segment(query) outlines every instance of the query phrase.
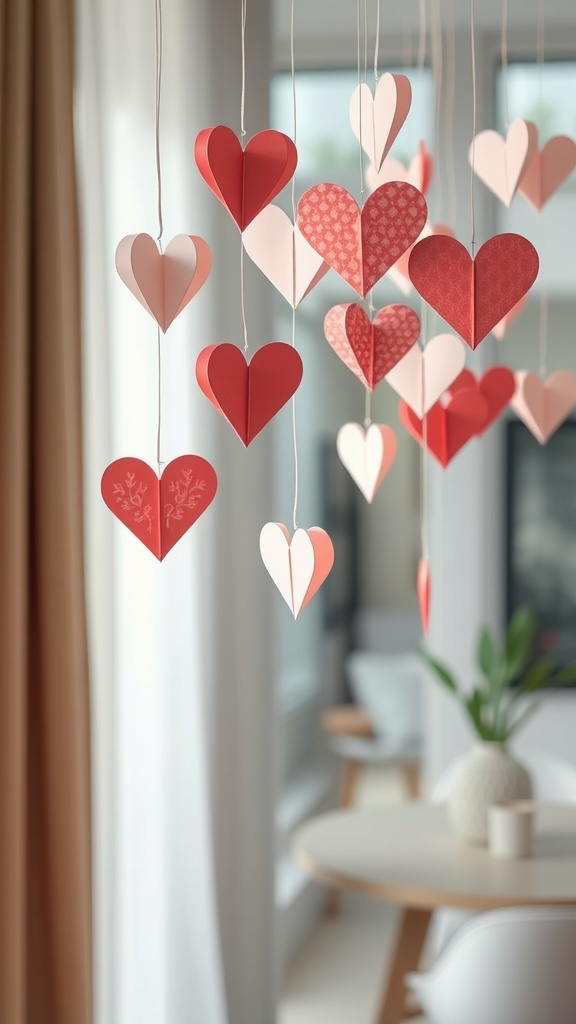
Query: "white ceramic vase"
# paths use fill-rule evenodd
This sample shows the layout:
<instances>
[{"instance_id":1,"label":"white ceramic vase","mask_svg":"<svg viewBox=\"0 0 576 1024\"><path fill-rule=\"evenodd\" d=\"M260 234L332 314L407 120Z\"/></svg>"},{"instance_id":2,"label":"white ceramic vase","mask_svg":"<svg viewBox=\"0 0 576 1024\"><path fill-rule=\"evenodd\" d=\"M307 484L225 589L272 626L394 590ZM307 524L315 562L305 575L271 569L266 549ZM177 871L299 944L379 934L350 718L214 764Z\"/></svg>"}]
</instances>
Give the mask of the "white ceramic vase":
<instances>
[{"instance_id":1,"label":"white ceramic vase","mask_svg":"<svg viewBox=\"0 0 576 1024\"><path fill-rule=\"evenodd\" d=\"M448 801L448 818L453 831L466 842L482 845L487 844L487 809L493 803L517 799L529 799L532 795L531 779L526 769L508 754L503 743L481 742L474 745L470 753L460 760L455 771Z\"/></svg>"}]
</instances>

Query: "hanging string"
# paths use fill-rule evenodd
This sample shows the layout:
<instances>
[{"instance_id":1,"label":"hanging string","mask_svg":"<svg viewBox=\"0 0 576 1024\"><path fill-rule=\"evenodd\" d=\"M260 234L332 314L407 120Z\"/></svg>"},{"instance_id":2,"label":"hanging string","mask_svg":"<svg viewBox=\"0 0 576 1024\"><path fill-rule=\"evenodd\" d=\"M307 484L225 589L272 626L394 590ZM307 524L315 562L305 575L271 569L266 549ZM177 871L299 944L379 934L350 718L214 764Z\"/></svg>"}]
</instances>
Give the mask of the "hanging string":
<instances>
[{"instance_id":1,"label":"hanging string","mask_svg":"<svg viewBox=\"0 0 576 1024\"><path fill-rule=\"evenodd\" d=\"M440 0L432 0L432 65L435 93L434 144L434 150L437 162L436 187L436 221L440 222L442 218L443 200L443 189L444 167L439 167L439 161L441 149L440 134L443 81L443 51L441 21Z\"/></svg>"},{"instance_id":2,"label":"hanging string","mask_svg":"<svg viewBox=\"0 0 576 1024\"><path fill-rule=\"evenodd\" d=\"M365 396L365 404L364 427L367 431L371 424L371 403L372 395L370 389L366 387Z\"/></svg>"},{"instance_id":3,"label":"hanging string","mask_svg":"<svg viewBox=\"0 0 576 1024\"><path fill-rule=\"evenodd\" d=\"M470 30L471 52L472 78L472 136L471 159L470 186L471 224L471 254L474 259L475 239L475 211L474 194L475 172L475 147L476 125L476 109L477 105L476 86L476 66L475 45L474 0L470 0Z\"/></svg>"},{"instance_id":4,"label":"hanging string","mask_svg":"<svg viewBox=\"0 0 576 1024\"><path fill-rule=\"evenodd\" d=\"M297 518L299 487L299 467L296 418L296 396L295 393L292 397L292 423L294 472L293 532L297 530ZM296 89L294 45L294 32L295 0L291 0L290 31L290 49L291 71L293 134L293 140L296 147L297 141L297 112ZM294 224L296 223L295 180L295 175L292 180L291 193L292 216ZM292 347L296 348L296 307L292 306ZM296 256L295 241L293 237L293 255L294 275L296 272Z\"/></svg>"},{"instance_id":5,"label":"hanging string","mask_svg":"<svg viewBox=\"0 0 576 1024\"><path fill-rule=\"evenodd\" d=\"M428 545L428 500L427 477L427 444L428 436L427 415L424 410L425 394L425 363L423 359L422 365L421 388L422 430L422 442L420 461L420 524L422 559L428 561L429 554ZM427 331L427 308L423 299L421 303L422 348L425 349L425 339Z\"/></svg>"},{"instance_id":6,"label":"hanging string","mask_svg":"<svg viewBox=\"0 0 576 1024\"><path fill-rule=\"evenodd\" d=\"M448 220L450 225L455 227L457 214L456 177L454 149L454 128L455 82L455 53L456 31L454 9L454 0L449 0L446 64L446 91L445 114L445 146L447 169L448 210Z\"/></svg>"},{"instance_id":7,"label":"hanging string","mask_svg":"<svg viewBox=\"0 0 576 1024\"><path fill-rule=\"evenodd\" d=\"M246 48L245 44L246 30L247 0L241 0L241 88L240 111L240 135L242 147L244 149L244 139L246 134L245 123L246 66ZM246 317L245 302L244 259L244 246L241 232L240 239L240 301L244 343L244 352L248 353L248 334Z\"/></svg>"},{"instance_id":8,"label":"hanging string","mask_svg":"<svg viewBox=\"0 0 576 1024\"><path fill-rule=\"evenodd\" d=\"M364 173L363 160L362 137L362 103L361 78L360 21L360 0L356 1L356 23L357 45L357 74L358 96L359 126L359 162L360 184L360 207L362 210L364 195Z\"/></svg>"},{"instance_id":9,"label":"hanging string","mask_svg":"<svg viewBox=\"0 0 576 1024\"><path fill-rule=\"evenodd\" d=\"M364 52L364 83L366 83L367 75L368 53L368 42L367 19L367 0L363 0L363 30Z\"/></svg>"},{"instance_id":10,"label":"hanging string","mask_svg":"<svg viewBox=\"0 0 576 1024\"><path fill-rule=\"evenodd\" d=\"M544 60L545 39L544 18L544 5L543 0L538 0L537 17L537 54L538 76L538 113L539 123L538 127L540 128L542 124L543 107L542 98L542 71Z\"/></svg>"},{"instance_id":11,"label":"hanging string","mask_svg":"<svg viewBox=\"0 0 576 1024\"><path fill-rule=\"evenodd\" d=\"M160 147L160 119L162 76L162 11L161 0L155 0L155 155L157 186L157 201L158 233L156 238L159 249L162 254L162 239L164 228L163 224L162 193L161 158ZM157 419L156 458L158 469L158 475L160 476L163 463L161 457L162 398L162 376L161 335L160 328L157 326Z\"/></svg>"},{"instance_id":12,"label":"hanging string","mask_svg":"<svg viewBox=\"0 0 576 1024\"><path fill-rule=\"evenodd\" d=\"M377 85L379 80L379 56L380 34L381 1L382 0L376 0L376 17L375 40L374 63L374 77L375 85Z\"/></svg>"},{"instance_id":13,"label":"hanging string","mask_svg":"<svg viewBox=\"0 0 576 1024\"><path fill-rule=\"evenodd\" d=\"M508 24L508 0L503 0L501 31L501 55L502 77L503 96L504 106L504 125L507 132L509 125L509 108L508 85L508 69L507 46Z\"/></svg>"},{"instance_id":14,"label":"hanging string","mask_svg":"<svg viewBox=\"0 0 576 1024\"><path fill-rule=\"evenodd\" d=\"M542 379L547 376L548 322L548 299L547 290L542 282L540 288L539 311L539 374ZM537 23L537 42L536 49L537 53L538 95L538 128L543 124L543 94L542 85L545 41L544 36L545 32L544 25L544 7L543 0L538 0ZM544 226L543 217L539 218L539 251L543 253L544 241L543 230Z\"/></svg>"},{"instance_id":15,"label":"hanging string","mask_svg":"<svg viewBox=\"0 0 576 1024\"><path fill-rule=\"evenodd\" d=\"M426 56L427 21L426 18L426 0L419 0L419 38L417 62L417 68L421 71L424 67Z\"/></svg>"}]
</instances>

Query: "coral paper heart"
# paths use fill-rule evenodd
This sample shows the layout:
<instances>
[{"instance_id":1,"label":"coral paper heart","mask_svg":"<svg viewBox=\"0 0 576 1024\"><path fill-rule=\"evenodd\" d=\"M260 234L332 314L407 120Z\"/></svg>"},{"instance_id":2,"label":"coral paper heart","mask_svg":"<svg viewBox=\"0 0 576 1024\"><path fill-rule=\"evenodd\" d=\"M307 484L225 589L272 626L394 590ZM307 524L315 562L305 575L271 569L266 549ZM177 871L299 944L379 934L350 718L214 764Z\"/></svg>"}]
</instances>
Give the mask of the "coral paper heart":
<instances>
[{"instance_id":1,"label":"coral paper heart","mask_svg":"<svg viewBox=\"0 0 576 1024\"><path fill-rule=\"evenodd\" d=\"M271 205L263 210L245 230L242 236L245 250L253 261L290 304L295 309L329 270L328 265L306 240L284 211L277 206Z\"/></svg>"},{"instance_id":2,"label":"coral paper heart","mask_svg":"<svg viewBox=\"0 0 576 1024\"><path fill-rule=\"evenodd\" d=\"M352 195L340 186L324 182L307 190L298 203L297 222L302 234L327 263L363 297L418 237L426 222L427 204L421 193L410 184L402 182L391 182L380 187L368 198L361 212Z\"/></svg>"},{"instance_id":3,"label":"coral paper heart","mask_svg":"<svg viewBox=\"0 0 576 1024\"><path fill-rule=\"evenodd\" d=\"M576 143L570 138L566 136L555 136L550 139L541 150L537 150L532 160L525 170L519 185L519 191L538 212L544 205L573 171L576 166Z\"/></svg>"},{"instance_id":4,"label":"coral paper heart","mask_svg":"<svg viewBox=\"0 0 576 1024\"><path fill-rule=\"evenodd\" d=\"M493 366L477 379L470 369L465 368L447 390L449 394L453 395L460 391L474 389L486 400L486 417L478 433L480 436L503 413L509 404L514 394L516 385L513 371L506 366Z\"/></svg>"},{"instance_id":5,"label":"coral paper heart","mask_svg":"<svg viewBox=\"0 0 576 1024\"><path fill-rule=\"evenodd\" d=\"M371 391L416 342L420 332L420 322L414 311L408 306L394 303L379 310L371 323L362 307L354 303L334 306L328 312L324 321L324 331L329 344L346 365Z\"/></svg>"},{"instance_id":6,"label":"coral paper heart","mask_svg":"<svg viewBox=\"0 0 576 1024\"><path fill-rule=\"evenodd\" d=\"M383 161L397 136L410 110L412 95L410 81L405 75L386 73L380 78L373 97L369 86L364 83L355 89L350 100L349 115L352 129L361 144L374 168L379 171Z\"/></svg>"},{"instance_id":7,"label":"coral paper heart","mask_svg":"<svg viewBox=\"0 0 576 1024\"><path fill-rule=\"evenodd\" d=\"M201 351L196 362L196 377L202 391L215 407L228 421L244 444L248 446L255 437L293 395L301 382L303 370L301 357L293 346L280 342L272 342L257 349L249 364L240 348L231 344L210 345Z\"/></svg>"},{"instance_id":8,"label":"coral paper heart","mask_svg":"<svg viewBox=\"0 0 576 1024\"><path fill-rule=\"evenodd\" d=\"M388 271L387 275L400 289L404 295L409 296L412 290L412 284L409 274L409 261L411 253L414 247L421 239L437 235L442 235L454 237L454 232L448 225L442 224L429 224L427 223L416 242L412 245Z\"/></svg>"},{"instance_id":9,"label":"coral paper heart","mask_svg":"<svg viewBox=\"0 0 576 1024\"><path fill-rule=\"evenodd\" d=\"M211 503L217 490L217 475L208 461L196 455L182 455L166 465L160 479L148 464L137 458L127 457L116 460L105 469L101 482L101 493L106 504L113 514L161 561L177 542L196 521Z\"/></svg>"},{"instance_id":10,"label":"coral paper heart","mask_svg":"<svg viewBox=\"0 0 576 1024\"><path fill-rule=\"evenodd\" d=\"M480 247L474 261L460 242L448 236L435 236L423 239L414 246L409 261L409 272L413 285L427 302L455 329L473 350L531 287L538 273L539 261L536 249L525 237L512 233L504 233L492 237Z\"/></svg>"},{"instance_id":11,"label":"coral paper heart","mask_svg":"<svg viewBox=\"0 0 576 1024\"><path fill-rule=\"evenodd\" d=\"M263 528L260 535L260 550L262 559L267 570L296 619L300 613L317 591L328 575L334 563L334 549L329 535L321 528L313 527L308 530L297 529L292 539L286 526L279 523L267 523Z\"/></svg>"},{"instance_id":12,"label":"coral paper heart","mask_svg":"<svg viewBox=\"0 0 576 1024\"><path fill-rule=\"evenodd\" d=\"M264 207L268 205L290 180L295 172L297 161L297 152L293 141L283 133L270 129L258 133L249 140L244 149L234 132L225 125L202 130L197 137L195 145L195 160L201 175L219 200L226 207L242 232Z\"/></svg>"},{"instance_id":13,"label":"coral paper heart","mask_svg":"<svg viewBox=\"0 0 576 1024\"><path fill-rule=\"evenodd\" d=\"M561 370L553 373L544 382L535 374L524 371L516 372L516 391L511 402L511 407L542 446L546 443L570 413L576 402L576 375L568 371Z\"/></svg>"},{"instance_id":14,"label":"coral paper heart","mask_svg":"<svg viewBox=\"0 0 576 1024\"><path fill-rule=\"evenodd\" d=\"M366 432L361 425L354 423L348 423L340 428L337 437L337 452L342 463L346 468L368 502L370 504L393 462L397 451L396 437L392 428L386 425L371 424Z\"/></svg>"},{"instance_id":15,"label":"coral paper heart","mask_svg":"<svg viewBox=\"0 0 576 1024\"><path fill-rule=\"evenodd\" d=\"M417 344L412 347L386 376L388 383L420 418L430 409L460 374L465 364L465 349L459 338L449 334L443 334L430 339L423 351Z\"/></svg>"},{"instance_id":16,"label":"coral paper heart","mask_svg":"<svg viewBox=\"0 0 576 1024\"><path fill-rule=\"evenodd\" d=\"M164 333L176 317L199 290L208 278L212 264L211 252L206 242L198 236L176 235L161 254L154 239L149 234L141 233L123 238L118 245L116 252L116 268L122 280L138 300L157 322Z\"/></svg>"},{"instance_id":17,"label":"coral paper heart","mask_svg":"<svg viewBox=\"0 0 576 1024\"><path fill-rule=\"evenodd\" d=\"M418 417L406 403L401 401L399 407L399 414L401 422L420 444L424 444L424 433L427 448L444 468L468 441L475 437L481 430L488 414L488 409L486 401L477 390L468 389L459 391L450 398L446 405L438 401L430 410L423 420Z\"/></svg>"},{"instance_id":18,"label":"coral paper heart","mask_svg":"<svg viewBox=\"0 0 576 1024\"><path fill-rule=\"evenodd\" d=\"M538 132L536 126L531 122L518 118L511 123L508 129L506 139L494 130L483 131L476 135L470 146L469 159L475 173L484 183L505 205L509 206L518 188L521 179L537 151Z\"/></svg>"},{"instance_id":19,"label":"coral paper heart","mask_svg":"<svg viewBox=\"0 0 576 1024\"><path fill-rule=\"evenodd\" d=\"M503 339L510 324L515 320L526 304L527 299L524 295L512 308L492 329L492 334L499 340Z\"/></svg>"},{"instance_id":20,"label":"coral paper heart","mask_svg":"<svg viewBox=\"0 0 576 1024\"><path fill-rule=\"evenodd\" d=\"M365 174L366 183L370 191L374 191L378 187L390 181L404 181L410 183L426 196L431 182L433 167L432 157L427 150L426 144L422 141L419 145L418 153L412 159L407 166L395 158L387 157L378 172L372 165L367 167Z\"/></svg>"},{"instance_id":21,"label":"coral paper heart","mask_svg":"<svg viewBox=\"0 0 576 1024\"><path fill-rule=\"evenodd\" d=\"M424 636L428 635L429 623L430 601L430 590L431 590L429 566L427 560L421 559L418 564L416 584L417 595L423 632Z\"/></svg>"}]
</instances>

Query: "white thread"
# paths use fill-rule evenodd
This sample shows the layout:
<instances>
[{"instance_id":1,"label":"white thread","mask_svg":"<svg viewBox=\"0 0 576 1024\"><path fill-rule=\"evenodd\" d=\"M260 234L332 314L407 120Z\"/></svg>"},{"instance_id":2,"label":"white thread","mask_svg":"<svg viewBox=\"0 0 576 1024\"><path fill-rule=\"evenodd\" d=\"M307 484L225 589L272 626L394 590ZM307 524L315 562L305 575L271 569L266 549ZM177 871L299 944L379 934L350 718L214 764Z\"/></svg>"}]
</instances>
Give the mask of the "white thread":
<instances>
[{"instance_id":1,"label":"white thread","mask_svg":"<svg viewBox=\"0 0 576 1024\"><path fill-rule=\"evenodd\" d=\"M366 388L365 397L365 404L364 427L366 431L371 425L371 400L372 396L369 388Z\"/></svg>"},{"instance_id":2,"label":"white thread","mask_svg":"<svg viewBox=\"0 0 576 1024\"><path fill-rule=\"evenodd\" d=\"M476 90L476 70L475 47L474 3L474 0L470 0L470 28L471 50L472 78L472 136L471 159L470 195L471 213L471 254L474 259L475 237L475 214L474 191L475 163L476 110L477 103Z\"/></svg>"},{"instance_id":3,"label":"white thread","mask_svg":"<svg viewBox=\"0 0 576 1024\"><path fill-rule=\"evenodd\" d=\"M361 77L360 33L360 0L357 0L356 5L357 54L357 76L358 98L359 126L359 160L360 182L360 208L362 209L363 205L364 189L363 155L362 142L362 100Z\"/></svg>"},{"instance_id":4,"label":"white thread","mask_svg":"<svg viewBox=\"0 0 576 1024\"><path fill-rule=\"evenodd\" d=\"M246 63L245 44L246 26L247 0L241 0L241 91L240 114L240 132L241 140L243 140L246 134L245 127L245 104L246 82Z\"/></svg>"},{"instance_id":5,"label":"white thread","mask_svg":"<svg viewBox=\"0 0 576 1024\"><path fill-rule=\"evenodd\" d=\"M155 0L155 150L157 185L158 234L156 239L161 253L162 251L163 220L162 205L162 190L160 144L160 114L162 70L162 13L161 0Z\"/></svg>"},{"instance_id":6,"label":"white thread","mask_svg":"<svg viewBox=\"0 0 576 1024\"><path fill-rule=\"evenodd\" d=\"M441 23L440 0L432 0L432 59L433 77L435 85L435 114L434 137L434 151L440 156L441 149L440 138L441 110L443 82L443 49ZM438 172L436 178L436 219L438 223L442 218L443 196L443 168L438 167Z\"/></svg>"},{"instance_id":7,"label":"white thread","mask_svg":"<svg viewBox=\"0 0 576 1024\"><path fill-rule=\"evenodd\" d=\"M509 108L508 85L508 68L507 45L508 23L508 0L503 0L501 31L501 55L502 77L504 116L504 122L506 131L509 126Z\"/></svg>"},{"instance_id":8,"label":"white thread","mask_svg":"<svg viewBox=\"0 0 576 1024\"><path fill-rule=\"evenodd\" d=\"M428 500L427 481L427 461L428 439L427 414L424 409L425 397L425 362L423 358L422 363L421 394L422 426L422 440L420 466L420 498L421 502L420 517L422 559L428 562L428 536L427 513ZM422 350L423 356L425 348L425 339L427 327L427 311L425 302L421 300Z\"/></svg>"},{"instance_id":9,"label":"white thread","mask_svg":"<svg viewBox=\"0 0 576 1024\"><path fill-rule=\"evenodd\" d=\"M240 234L240 294L241 314L243 327L244 347L244 352L247 353L249 345L248 342L248 334L245 307L244 268L244 247L242 237Z\"/></svg>"},{"instance_id":10,"label":"white thread","mask_svg":"<svg viewBox=\"0 0 576 1024\"><path fill-rule=\"evenodd\" d=\"M426 9L426 0L420 0L419 5L419 39L417 63L417 68L421 71L424 67L426 56L426 40L427 32Z\"/></svg>"},{"instance_id":11,"label":"white thread","mask_svg":"<svg viewBox=\"0 0 576 1024\"><path fill-rule=\"evenodd\" d=\"M375 85L377 85L379 80L379 56L380 34L380 19L381 13L380 6L381 0L376 0L376 18L375 41L374 64L374 75Z\"/></svg>"},{"instance_id":12,"label":"white thread","mask_svg":"<svg viewBox=\"0 0 576 1024\"><path fill-rule=\"evenodd\" d=\"M299 466L296 417L296 394L292 398L292 423L294 466L294 493L293 516L293 532L297 530L297 519L299 488ZM291 0L290 37L291 71L293 122L293 139L295 147L297 140L297 113L295 67L294 46L294 32L295 0ZM294 231L296 229L295 178L293 176L291 191L292 213L294 224ZM296 349L296 307L292 305L292 347ZM294 278L296 273L296 255L295 240L293 236L293 246L292 250L293 256Z\"/></svg>"},{"instance_id":13,"label":"white thread","mask_svg":"<svg viewBox=\"0 0 576 1024\"><path fill-rule=\"evenodd\" d=\"M447 184L449 201L448 208L448 217L450 225L455 226L457 211L456 181L453 128L455 95L455 37L456 33L454 11L454 0L449 0L450 4L447 35L446 76L445 129L445 139L447 170Z\"/></svg>"}]
</instances>

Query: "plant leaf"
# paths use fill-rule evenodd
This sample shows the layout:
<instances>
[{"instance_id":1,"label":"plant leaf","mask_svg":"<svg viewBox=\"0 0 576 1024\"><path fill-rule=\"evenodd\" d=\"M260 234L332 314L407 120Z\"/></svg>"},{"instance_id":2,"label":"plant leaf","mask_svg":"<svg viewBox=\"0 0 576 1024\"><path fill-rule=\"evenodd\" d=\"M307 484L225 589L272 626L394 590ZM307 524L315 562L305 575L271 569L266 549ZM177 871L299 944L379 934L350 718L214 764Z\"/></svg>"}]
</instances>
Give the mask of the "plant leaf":
<instances>
[{"instance_id":1,"label":"plant leaf","mask_svg":"<svg viewBox=\"0 0 576 1024\"><path fill-rule=\"evenodd\" d=\"M550 676L545 685L547 688L554 687L558 687L570 684L576 682L576 663L571 663L558 671L556 674Z\"/></svg>"},{"instance_id":2,"label":"plant leaf","mask_svg":"<svg viewBox=\"0 0 576 1024\"><path fill-rule=\"evenodd\" d=\"M538 710L543 702L542 698L538 699L534 699L530 704L510 725L507 730L506 739L512 736L522 724Z\"/></svg>"},{"instance_id":3,"label":"plant leaf","mask_svg":"<svg viewBox=\"0 0 576 1024\"><path fill-rule=\"evenodd\" d=\"M451 673L442 663L435 659L426 652L421 649L418 652L420 655L447 689L454 693L458 693L459 689L454 677Z\"/></svg>"},{"instance_id":4,"label":"plant leaf","mask_svg":"<svg viewBox=\"0 0 576 1024\"><path fill-rule=\"evenodd\" d=\"M475 688L467 697L463 698L463 703L473 726L476 732L481 739L491 739L491 731L490 727L485 725L482 714L483 708L486 702L484 696L479 688Z\"/></svg>"},{"instance_id":5,"label":"plant leaf","mask_svg":"<svg viewBox=\"0 0 576 1024\"><path fill-rule=\"evenodd\" d=\"M505 644L506 670L506 683L512 682L525 671L532 658L534 642L536 633L536 617L532 609L522 605L514 613L508 625Z\"/></svg>"},{"instance_id":6,"label":"plant leaf","mask_svg":"<svg viewBox=\"0 0 576 1024\"><path fill-rule=\"evenodd\" d=\"M554 659L546 656L534 662L526 671L518 688L516 696L534 692L548 685L555 665Z\"/></svg>"},{"instance_id":7,"label":"plant leaf","mask_svg":"<svg viewBox=\"0 0 576 1024\"><path fill-rule=\"evenodd\" d=\"M489 630L484 626L481 630L479 635L477 651L477 658L478 664L483 674L488 680L493 688L497 685L498 673L500 658Z\"/></svg>"}]
</instances>

